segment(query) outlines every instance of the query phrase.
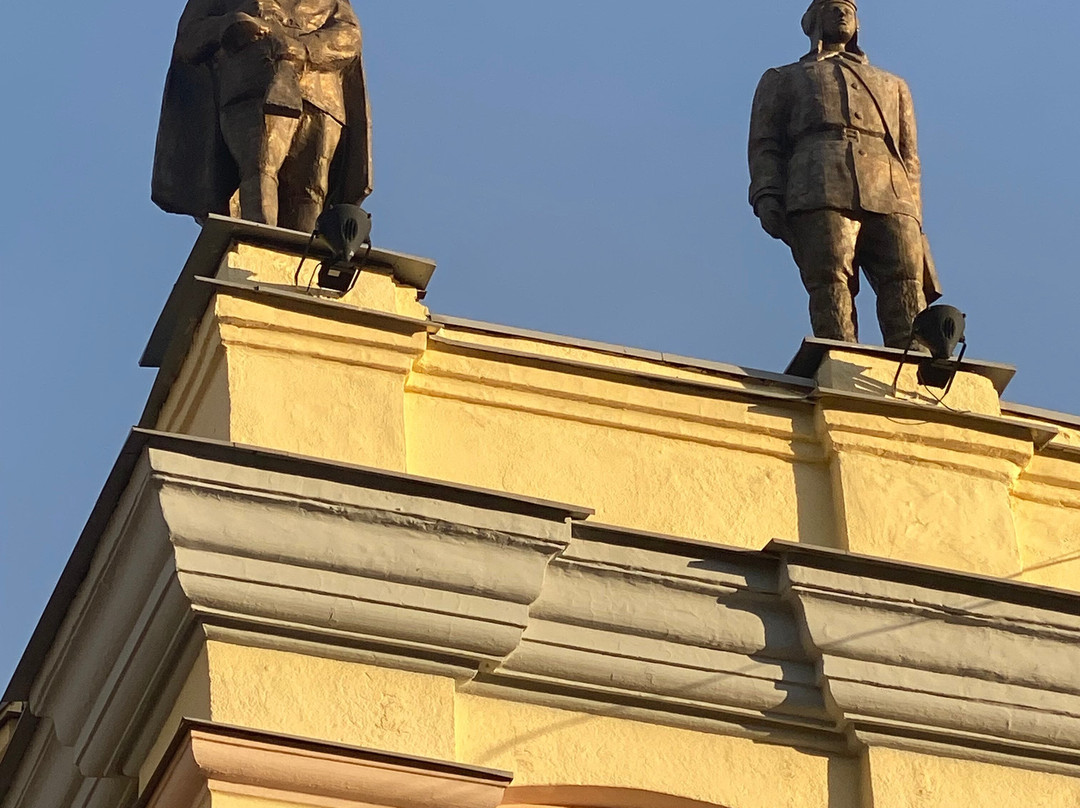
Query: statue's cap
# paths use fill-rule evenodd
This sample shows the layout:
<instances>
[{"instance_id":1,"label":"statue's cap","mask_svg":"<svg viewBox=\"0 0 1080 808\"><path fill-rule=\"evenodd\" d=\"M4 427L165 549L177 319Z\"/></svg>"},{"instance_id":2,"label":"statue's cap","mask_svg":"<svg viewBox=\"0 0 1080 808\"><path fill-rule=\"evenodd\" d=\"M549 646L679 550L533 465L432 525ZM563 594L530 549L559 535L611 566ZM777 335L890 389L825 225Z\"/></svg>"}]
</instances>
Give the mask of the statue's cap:
<instances>
[{"instance_id":1,"label":"statue's cap","mask_svg":"<svg viewBox=\"0 0 1080 808\"><path fill-rule=\"evenodd\" d=\"M831 3L843 3L858 11L856 0L813 0L802 19L802 28L811 41L811 55L821 51L822 41L822 32L820 14L821 9ZM865 55L859 45L858 40L858 32L846 46L846 51L850 54L864 59Z\"/></svg>"},{"instance_id":2,"label":"statue's cap","mask_svg":"<svg viewBox=\"0 0 1080 808\"><path fill-rule=\"evenodd\" d=\"M855 0L813 0L802 19L802 27L805 34L810 37L814 36L817 29L817 14L823 6L829 3L841 2L849 5L857 11L857 4Z\"/></svg>"}]
</instances>

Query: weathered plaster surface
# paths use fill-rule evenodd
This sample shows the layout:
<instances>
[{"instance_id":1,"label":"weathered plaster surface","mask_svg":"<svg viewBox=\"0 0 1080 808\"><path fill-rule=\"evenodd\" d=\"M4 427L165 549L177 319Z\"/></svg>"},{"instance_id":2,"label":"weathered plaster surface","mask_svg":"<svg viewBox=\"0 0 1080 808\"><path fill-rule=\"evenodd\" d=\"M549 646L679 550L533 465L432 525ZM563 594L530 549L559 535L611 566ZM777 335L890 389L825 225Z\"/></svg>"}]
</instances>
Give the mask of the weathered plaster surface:
<instances>
[{"instance_id":1,"label":"weathered plaster surface","mask_svg":"<svg viewBox=\"0 0 1080 808\"><path fill-rule=\"evenodd\" d=\"M882 748L868 751L867 776L873 800L864 804L877 808L998 808L1005 806L1038 806L1042 808L1075 808L1080 805L1080 779L1018 770L1014 768Z\"/></svg>"},{"instance_id":2,"label":"weathered plaster surface","mask_svg":"<svg viewBox=\"0 0 1080 808\"><path fill-rule=\"evenodd\" d=\"M1080 774L1080 612L1078 596L790 544L749 551L601 526L558 506L160 435L138 462L30 694L30 708L45 720L3 808L38 808L61 793L72 808L107 808L112 798L146 786L183 716L264 731L514 770L523 785L628 788L726 805L888 806L887 799L853 803L861 751L885 748L1030 772L1030 779ZM872 775L887 778L890 757Z\"/></svg>"},{"instance_id":3,"label":"weathered plaster surface","mask_svg":"<svg viewBox=\"0 0 1080 808\"><path fill-rule=\"evenodd\" d=\"M787 747L763 745L748 740L507 701L461 695L458 700L458 759L515 772L515 786L591 786L627 788L681 797L734 808L803 808L810 806L857 808L858 761L802 752Z\"/></svg>"},{"instance_id":4,"label":"weathered plaster surface","mask_svg":"<svg viewBox=\"0 0 1080 808\"><path fill-rule=\"evenodd\" d=\"M212 642L208 644L210 664L210 716L214 721L361 747L407 753L442 760L454 760L454 683L452 679L305 655Z\"/></svg>"},{"instance_id":5,"label":"weathered plaster surface","mask_svg":"<svg viewBox=\"0 0 1080 808\"><path fill-rule=\"evenodd\" d=\"M892 396L895 361L849 349L832 350L821 364L815 384L829 395L819 398L802 382L639 351L546 339L541 335L431 322L415 293L386 275L366 272L358 289L343 302L373 314L363 323L342 318L342 309L293 309L283 299L218 289L157 425L166 429L590 506L605 523L757 549L776 538L941 567L1079 589L1080 455L1053 453L1075 438L1067 427L1033 425L1059 434L1044 451L1022 427L1008 427L991 380L975 373L960 373L944 408L916 386L914 365L906 367ZM217 273L225 280L290 289L295 256L239 243Z\"/></svg>"},{"instance_id":6,"label":"weathered plaster surface","mask_svg":"<svg viewBox=\"0 0 1080 808\"><path fill-rule=\"evenodd\" d=\"M901 375L897 399L888 390L895 364L845 349L826 357L815 380L789 379L653 354L430 320L415 291L380 273L365 273L349 298L334 303L289 292L295 256L244 244L233 249L150 426L259 448L149 443L93 543L93 553L23 697L40 720L0 808L116 808L147 786L185 717L514 771L520 788L656 795L687 805L889 808L1030 804L1066 808L1080 806L1080 600L1017 581L1080 590L1080 430L1050 418L1006 416L988 379L962 373L946 408L916 392L911 368ZM290 794L280 782L274 794L212 789L189 804L262 808L280 804L338 806L331 797ZM577 505L553 506L364 472L309 463L279 451Z\"/></svg>"}]
</instances>

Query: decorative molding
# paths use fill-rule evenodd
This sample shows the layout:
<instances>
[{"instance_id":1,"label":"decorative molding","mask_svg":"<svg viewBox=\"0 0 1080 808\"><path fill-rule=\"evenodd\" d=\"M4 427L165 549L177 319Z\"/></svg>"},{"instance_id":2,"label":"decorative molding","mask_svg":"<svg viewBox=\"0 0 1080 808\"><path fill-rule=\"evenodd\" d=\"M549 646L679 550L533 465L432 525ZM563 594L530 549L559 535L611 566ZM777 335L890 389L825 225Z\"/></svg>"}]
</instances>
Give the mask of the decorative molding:
<instances>
[{"instance_id":1,"label":"decorative molding","mask_svg":"<svg viewBox=\"0 0 1080 808\"><path fill-rule=\"evenodd\" d=\"M853 453L910 464L915 461L922 467L934 467L988 479L1010 486L1036 453L1027 429L1004 429L1001 434L993 430L1000 425L991 418L977 441L972 440L973 425L963 423L951 424L928 416L922 422L913 420L915 414L908 414L905 421L895 418L888 422L889 430L884 430L876 421L871 426L861 408L849 409L845 398L823 404L820 413L820 430L824 444L835 454ZM853 394L842 393L843 398Z\"/></svg>"},{"instance_id":2,"label":"decorative molding","mask_svg":"<svg viewBox=\"0 0 1080 808\"><path fill-rule=\"evenodd\" d=\"M512 777L509 773L313 741L202 722L183 722L172 746L138 804L138 808L197 808L208 793L244 795L325 808L368 808L381 805L396 808L497 808Z\"/></svg>"},{"instance_id":3,"label":"decorative molding","mask_svg":"<svg viewBox=\"0 0 1080 808\"><path fill-rule=\"evenodd\" d=\"M433 335L407 381L406 392L596 424L778 458L787 461L821 462L825 459L814 432L812 407L802 394L696 374L670 375L519 351ZM579 377L588 384L574 385L572 394L565 383L551 384L552 377L562 378L568 374ZM476 373L475 362L486 362L483 374ZM634 390L649 391L645 397Z\"/></svg>"},{"instance_id":4,"label":"decorative molding","mask_svg":"<svg viewBox=\"0 0 1080 808\"><path fill-rule=\"evenodd\" d=\"M594 713L623 716L846 754L869 742L1080 775L1080 595L779 542L758 553L585 523L584 509L214 442L142 432L117 466L126 488L112 479L93 534L85 535L53 602L31 647L42 656L21 663L19 681L27 683L28 716L41 718L11 783L0 785L4 808L109 807L111 795L128 793L190 664L206 637L240 638L250 644L440 673L472 691Z\"/></svg>"},{"instance_id":5,"label":"decorative molding","mask_svg":"<svg viewBox=\"0 0 1080 808\"><path fill-rule=\"evenodd\" d=\"M802 551L783 561L783 596L799 613L807 655L817 663L822 691L836 720L855 741L915 749L932 749L938 754L989 760L1025 767L1080 775L1080 609L1056 610L1047 597L1046 608L959 591L924 586L918 581L885 580L868 576L865 571L840 571Z\"/></svg>"},{"instance_id":6,"label":"decorative molding","mask_svg":"<svg viewBox=\"0 0 1080 808\"><path fill-rule=\"evenodd\" d=\"M665 550L626 546L636 538L631 531L578 524L574 530L574 541L550 566L541 596L532 606L528 627L519 647L478 683L574 690L595 698L680 714L688 710L746 727L744 733L757 734L771 727L775 741L786 735L793 745L838 747L811 662L804 657L792 610L777 598L776 566L762 566L748 553L698 545L670 546Z\"/></svg>"},{"instance_id":7,"label":"decorative molding","mask_svg":"<svg viewBox=\"0 0 1080 808\"><path fill-rule=\"evenodd\" d=\"M233 295L229 290L222 290L216 295L212 315L215 329L227 351L239 348L366 367L404 375L410 370L414 361L423 353L426 331L422 330L401 334L368 324L336 322L295 311L268 308L264 302Z\"/></svg>"}]
</instances>

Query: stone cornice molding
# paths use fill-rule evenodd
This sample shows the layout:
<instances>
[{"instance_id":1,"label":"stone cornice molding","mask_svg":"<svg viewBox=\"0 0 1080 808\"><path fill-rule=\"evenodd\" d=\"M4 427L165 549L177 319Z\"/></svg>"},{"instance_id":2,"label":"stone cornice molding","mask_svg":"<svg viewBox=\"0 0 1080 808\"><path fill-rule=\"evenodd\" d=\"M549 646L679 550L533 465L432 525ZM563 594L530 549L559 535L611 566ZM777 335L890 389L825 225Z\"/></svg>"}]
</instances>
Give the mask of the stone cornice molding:
<instances>
[{"instance_id":1,"label":"stone cornice molding","mask_svg":"<svg viewBox=\"0 0 1080 808\"><path fill-rule=\"evenodd\" d=\"M307 740L277 734L196 721L184 721L157 773L153 776L136 808L197 808L208 794L232 794L328 808L369 808L376 805L391 808L497 808L512 777L509 773Z\"/></svg>"},{"instance_id":2,"label":"stone cornice molding","mask_svg":"<svg viewBox=\"0 0 1080 808\"><path fill-rule=\"evenodd\" d=\"M576 525L569 548L551 563L540 598L534 603L523 641L502 664L477 680L473 687L520 685L537 689L576 690L596 698L672 714L693 713L729 725L728 730L755 736L766 734L798 745L837 748L812 665L804 657L792 611L776 597L776 568L755 553L691 544L641 543L650 536L593 525Z\"/></svg>"},{"instance_id":3,"label":"stone cornice molding","mask_svg":"<svg viewBox=\"0 0 1080 808\"><path fill-rule=\"evenodd\" d=\"M858 560L776 543L772 548L781 553L782 596L798 611L806 654L817 663L821 687L836 723L857 743L894 746L1052 771L1080 772L1080 611L1076 595L966 576L937 573L902 575L894 568L886 578L866 575L874 561L859 567Z\"/></svg>"},{"instance_id":4,"label":"stone cornice molding","mask_svg":"<svg viewBox=\"0 0 1080 808\"><path fill-rule=\"evenodd\" d=\"M42 720L11 787L25 795L38 771L68 771L103 794L130 788L192 660L207 636L447 675L469 690L581 710L633 717L836 752L875 742L1080 775L1080 594L781 543L755 552L590 524L584 509L214 442L138 432L79 546L5 699L30 703L28 713ZM60 804L23 799L20 807Z\"/></svg>"}]
</instances>

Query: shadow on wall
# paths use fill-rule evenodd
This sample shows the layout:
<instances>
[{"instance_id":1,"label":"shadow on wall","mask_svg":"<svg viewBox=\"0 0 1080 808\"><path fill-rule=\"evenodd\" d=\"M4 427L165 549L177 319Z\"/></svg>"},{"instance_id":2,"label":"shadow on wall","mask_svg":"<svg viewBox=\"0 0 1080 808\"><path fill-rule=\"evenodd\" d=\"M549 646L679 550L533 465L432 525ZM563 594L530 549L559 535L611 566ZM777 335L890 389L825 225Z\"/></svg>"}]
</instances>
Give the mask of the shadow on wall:
<instances>
[{"instance_id":1,"label":"shadow on wall","mask_svg":"<svg viewBox=\"0 0 1080 808\"><path fill-rule=\"evenodd\" d=\"M835 510L831 464L819 439L815 412L811 404L803 403L793 416L791 406L781 408L774 405L753 405L748 408L748 413L792 419L791 433L795 436L792 443L794 458L791 462L796 501L797 536L785 536L784 540L833 549L846 549L837 526L839 518ZM774 539L779 536L762 536L761 546Z\"/></svg>"},{"instance_id":2,"label":"shadow on wall","mask_svg":"<svg viewBox=\"0 0 1080 808\"><path fill-rule=\"evenodd\" d=\"M870 797L863 792L863 765L859 759L830 758L828 765L828 808L858 808L867 807L873 804Z\"/></svg>"},{"instance_id":3,"label":"shadow on wall","mask_svg":"<svg viewBox=\"0 0 1080 808\"><path fill-rule=\"evenodd\" d=\"M502 808L738 808L738 806L722 806L661 793L621 788L585 786L531 786L527 787L511 787L506 791ZM862 804L860 766L858 760L835 760L829 766L829 802L827 808L859 808Z\"/></svg>"},{"instance_id":4,"label":"shadow on wall","mask_svg":"<svg viewBox=\"0 0 1080 808\"><path fill-rule=\"evenodd\" d=\"M609 808L738 808L717 805L655 792L609 787L577 786L532 786L528 787L512 787L507 790L502 808Z\"/></svg>"}]
</instances>

